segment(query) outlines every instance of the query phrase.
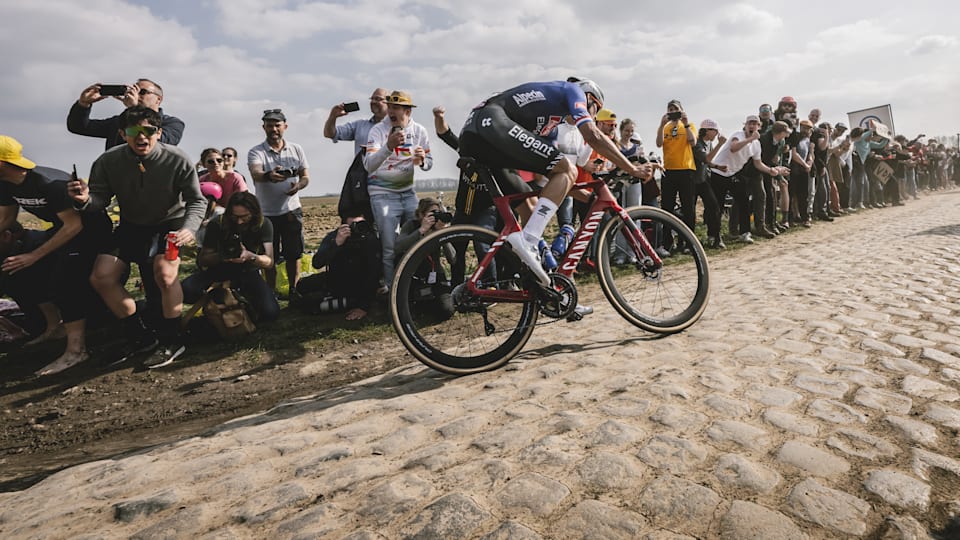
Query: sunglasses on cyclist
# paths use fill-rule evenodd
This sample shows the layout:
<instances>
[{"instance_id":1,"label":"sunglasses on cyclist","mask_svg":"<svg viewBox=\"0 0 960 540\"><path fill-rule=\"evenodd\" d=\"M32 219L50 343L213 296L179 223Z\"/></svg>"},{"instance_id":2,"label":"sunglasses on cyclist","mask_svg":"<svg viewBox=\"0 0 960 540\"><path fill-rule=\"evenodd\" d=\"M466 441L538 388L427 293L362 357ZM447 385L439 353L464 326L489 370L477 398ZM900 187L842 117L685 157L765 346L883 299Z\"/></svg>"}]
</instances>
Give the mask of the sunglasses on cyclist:
<instances>
[{"instance_id":1,"label":"sunglasses on cyclist","mask_svg":"<svg viewBox=\"0 0 960 540\"><path fill-rule=\"evenodd\" d=\"M219 164L217 163L221 164L225 161L224 160L223 158L211 158L207 160L206 160L205 164L210 165Z\"/></svg>"},{"instance_id":2,"label":"sunglasses on cyclist","mask_svg":"<svg viewBox=\"0 0 960 540\"><path fill-rule=\"evenodd\" d=\"M155 136L158 132L159 128L152 126L148 126L139 125L133 126L126 127L124 131L127 137L135 138L140 134L142 134L148 138Z\"/></svg>"}]
</instances>

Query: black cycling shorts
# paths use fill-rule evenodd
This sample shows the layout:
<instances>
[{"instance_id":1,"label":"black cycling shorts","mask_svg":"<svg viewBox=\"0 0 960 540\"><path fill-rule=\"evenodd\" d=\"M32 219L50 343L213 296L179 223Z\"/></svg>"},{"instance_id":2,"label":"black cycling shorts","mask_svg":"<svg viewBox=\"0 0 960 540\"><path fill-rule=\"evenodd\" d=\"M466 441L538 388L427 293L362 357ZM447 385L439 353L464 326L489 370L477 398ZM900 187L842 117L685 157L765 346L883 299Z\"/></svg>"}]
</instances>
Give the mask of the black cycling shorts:
<instances>
[{"instance_id":1,"label":"black cycling shorts","mask_svg":"<svg viewBox=\"0 0 960 540\"><path fill-rule=\"evenodd\" d=\"M526 129L509 118L501 105L489 104L481 108L472 111L460 135L460 152L462 156L472 157L493 170L500 169L517 169L544 175L548 175L564 156L551 141ZM503 175L494 173L504 194L530 191L530 187L516 175Z\"/></svg>"}]
</instances>

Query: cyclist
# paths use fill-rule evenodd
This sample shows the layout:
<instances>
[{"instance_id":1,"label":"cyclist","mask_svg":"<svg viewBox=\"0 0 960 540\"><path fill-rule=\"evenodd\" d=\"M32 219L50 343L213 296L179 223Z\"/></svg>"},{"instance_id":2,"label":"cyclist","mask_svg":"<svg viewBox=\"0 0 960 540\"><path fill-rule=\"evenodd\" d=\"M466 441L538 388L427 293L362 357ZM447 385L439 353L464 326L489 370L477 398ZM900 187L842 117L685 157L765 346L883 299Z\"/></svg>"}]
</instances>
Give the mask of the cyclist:
<instances>
[{"instance_id":1,"label":"cyclist","mask_svg":"<svg viewBox=\"0 0 960 540\"><path fill-rule=\"evenodd\" d=\"M648 178L652 172L649 166L632 163L621 153L614 142L597 128L594 118L605 102L603 93L594 81L572 77L564 81L526 83L494 95L481 103L470 112L460 136L460 155L476 159L492 168L505 194L531 190L516 176L507 173L501 169L520 169L544 175L549 179L532 213L525 221L524 229L505 238L544 287L550 285L550 279L540 262L538 243L548 222L552 219L559 205L570 190L577 176L576 165L564 157L554 144L558 126L568 118L578 128L587 144L619 168L638 178Z\"/></svg>"}]
</instances>

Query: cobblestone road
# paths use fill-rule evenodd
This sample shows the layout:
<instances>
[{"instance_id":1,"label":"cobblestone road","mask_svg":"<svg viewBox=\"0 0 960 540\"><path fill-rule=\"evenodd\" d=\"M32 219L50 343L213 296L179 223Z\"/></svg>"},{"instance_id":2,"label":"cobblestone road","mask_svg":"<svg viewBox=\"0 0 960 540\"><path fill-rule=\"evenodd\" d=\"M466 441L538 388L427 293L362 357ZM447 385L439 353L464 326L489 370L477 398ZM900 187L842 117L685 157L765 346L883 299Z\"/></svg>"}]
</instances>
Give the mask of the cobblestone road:
<instances>
[{"instance_id":1,"label":"cobblestone road","mask_svg":"<svg viewBox=\"0 0 960 540\"><path fill-rule=\"evenodd\" d=\"M713 292L707 313L690 331L658 340L623 322L595 291L588 294L598 311L578 325L556 324L539 328L523 354L499 371L456 380L415 365L346 388L284 404L267 413L234 421L209 434L120 459L94 462L67 469L22 492L0 494L0 538L487 538L682 538L779 539L856 537L919 538L941 533L960 512L960 222L960 192L930 195L905 206L865 212L712 259Z\"/></svg>"}]
</instances>

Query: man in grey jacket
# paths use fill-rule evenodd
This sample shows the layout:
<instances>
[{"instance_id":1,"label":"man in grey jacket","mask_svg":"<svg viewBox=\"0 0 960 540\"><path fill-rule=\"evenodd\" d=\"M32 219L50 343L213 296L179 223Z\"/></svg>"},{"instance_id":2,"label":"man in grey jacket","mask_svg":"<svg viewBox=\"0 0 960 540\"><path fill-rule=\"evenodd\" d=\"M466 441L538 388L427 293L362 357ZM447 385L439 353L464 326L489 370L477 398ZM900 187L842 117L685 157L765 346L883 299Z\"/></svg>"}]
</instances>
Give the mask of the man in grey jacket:
<instances>
[{"instance_id":1,"label":"man in grey jacket","mask_svg":"<svg viewBox=\"0 0 960 540\"><path fill-rule=\"evenodd\" d=\"M118 363L138 353L153 351L143 364L149 368L161 367L170 363L185 351L180 329L183 296L178 277L179 247L193 242L206 208L206 201L201 193L197 175L191 159L176 147L160 143L162 117L156 110L137 105L126 111L122 133L127 144L107 150L92 165L89 186L80 181L72 181L68 187L78 209L85 211L98 211L106 207L115 195L120 209L120 221L113 235L112 244L97 257L90 281L106 304L122 322L127 343L112 360ZM155 284L143 279L148 298L160 295L163 317L156 336L143 323L134 300L124 288L122 279L132 263L136 263L144 276L152 275Z\"/></svg>"}]
</instances>

